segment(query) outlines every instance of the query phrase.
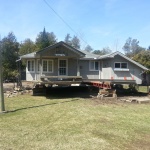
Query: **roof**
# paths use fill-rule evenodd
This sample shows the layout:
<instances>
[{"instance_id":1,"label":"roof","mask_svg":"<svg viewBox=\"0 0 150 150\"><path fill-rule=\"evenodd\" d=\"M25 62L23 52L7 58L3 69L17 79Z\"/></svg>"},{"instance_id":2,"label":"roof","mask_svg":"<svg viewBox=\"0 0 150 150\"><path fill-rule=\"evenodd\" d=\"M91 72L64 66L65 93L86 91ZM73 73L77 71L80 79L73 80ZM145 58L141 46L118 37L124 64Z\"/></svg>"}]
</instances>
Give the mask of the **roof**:
<instances>
[{"instance_id":1,"label":"roof","mask_svg":"<svg viewBox=\"0 0 150 150\"><path fill-rule=\"evenodd\" d=\"M21 59L34 58L35 58L36 52L34 52L24 55L20 56L20 60Z\"/></svg>"},{"instance_id":2,"label":"roof","mask_svg":"<svg viewBox=\"0 0 150 150\"><path fill-rule=\"evenodd\" d=\"M36 54L41 54L46 51L50 50L59 46L63 46L76 53L80 55L82 57L79 59L84 60L101 60L106 59L113 58L117 55L119 55L125 59L131 62L136 65L145 70L148 70L148 68L147 68L135 61L129 58L120 52L118 51L108 54L104 55L99 55L95 54L85 51L81 51L77 49L76 49L62 41L60 42L59 42L53 45L47 47L39 51L31 53L21 56L20 57L21 59L34 58L36 57Z\"/></svg>"},{"instance_id":3,"label":"roof","mask_svg":"<svg viewBox=\"0 0 150 150\"><path fill-rule=\"evenodd\" d=\"M95 54L85 51L82 52L85 54L85 57L81 58L84 59L96 59L100 56L96 54Z\"/></svg>"},{"instance_id":4,"label":"roof","mask_svg":"<svg viewBox=\"0 0 150 150\"><path fill-rule=\"evenodd\" d=\"M68 44L64 43L66 42L61 41L53 45L51 45L41 50L36 52L36 54L40 54L44 52L48 51L59 46L63 46L76 53L82 56L83 58L85 55L85 54L79 50L73 47Z\"/></svg>"},{"instance_id":5,"label":"roof","mask_svg":"<svg viewBox=\"0 0 150 150\"><path fill-rule=\"evenodd\" d=\"M63 46L76 53L82 57L85 57L85 53L84 53L81 51L69 45L62 41L59 42L53 45L51 45L39 51L30 53L25 55L20 56L21 59L34 58L35 58L37 54L41 54L45 52L50 50L59 46Z\"/></svg>"},{"instance_id":6,"label":"roof","mask_svg":"<svg viewBox=\"0 0 150 150\"><path fill-rule=\"evenodd\" d=\"M147 68L135 61L126 56L120 52L118 51L105 55L101 56L100 55L98 59L103 59L110 58L114 58L114 56L119 55L125 59L131 62L136 65L145 70L148 70L148 68Z\"/></svg>"},{"instance_id":7,"label":"roof","mask_svg":"<svg viewBox=\"0 0 150 150\"><path fill-rule=\"evenodd\" d=\"M90 59L101 60L106 59L113 58L117 55L119 55L125 59L131 62L136 65L145 70L148 70L148 68L147 68L135 61L129 58L120 52L118 51L108 54L104 55L98 55L94 54L84 51L85 55L86 54L84 58L81 58L81 60L92 60Z\"/></svg>"}]
</instances>

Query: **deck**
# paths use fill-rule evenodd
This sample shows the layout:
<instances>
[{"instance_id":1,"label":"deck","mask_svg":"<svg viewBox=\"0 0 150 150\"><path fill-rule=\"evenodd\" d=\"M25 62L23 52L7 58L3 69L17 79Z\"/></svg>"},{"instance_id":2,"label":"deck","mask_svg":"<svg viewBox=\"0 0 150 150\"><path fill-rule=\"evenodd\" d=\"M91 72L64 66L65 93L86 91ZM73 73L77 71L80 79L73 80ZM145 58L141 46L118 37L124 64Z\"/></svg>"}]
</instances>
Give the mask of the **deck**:
<instances>
[{"instance_id":1,"label":"deck","mask_svg":"<svg viewBox=\"0 0 150 150\"><path fill-rule=\"evenodd\" d=\"M106 83L107 84L136 84L136 81L134 80L127 80L111 79L85 79L81 77L83 76L41 76L40 81L36 81L36 82L45 84L54 85L65 85L78 84L93 85Z\"/></svg>"}]
</instances>

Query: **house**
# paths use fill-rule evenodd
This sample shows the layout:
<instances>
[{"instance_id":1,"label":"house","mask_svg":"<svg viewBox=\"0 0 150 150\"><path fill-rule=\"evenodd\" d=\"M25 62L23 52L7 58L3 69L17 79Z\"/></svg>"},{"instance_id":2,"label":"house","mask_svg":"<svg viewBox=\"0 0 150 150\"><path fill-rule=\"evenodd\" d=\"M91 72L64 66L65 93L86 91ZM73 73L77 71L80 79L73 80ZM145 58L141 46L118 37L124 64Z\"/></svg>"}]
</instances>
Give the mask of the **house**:
<instances>
[{"instance_id":1,"label":"house","mask_svg":"<svg viewBox=\"0 0 150 150\"><path fill-rule=\"evenodd\" d=\"M117 51L110 54L104 55L102 56L90 53L76 49L69 45L61 41L51 46L49 46L39 51L24 55L20 57L21 59L26 61L26 81L40 80L41 75L42 76L76 76L80 76L84 79L95 80L121 80L130 81L135 80L137 84L141 84L143 79L142 75L141 74L148 69L145 67L129 58L120 52Z\"/></svg>"}]
</instances>

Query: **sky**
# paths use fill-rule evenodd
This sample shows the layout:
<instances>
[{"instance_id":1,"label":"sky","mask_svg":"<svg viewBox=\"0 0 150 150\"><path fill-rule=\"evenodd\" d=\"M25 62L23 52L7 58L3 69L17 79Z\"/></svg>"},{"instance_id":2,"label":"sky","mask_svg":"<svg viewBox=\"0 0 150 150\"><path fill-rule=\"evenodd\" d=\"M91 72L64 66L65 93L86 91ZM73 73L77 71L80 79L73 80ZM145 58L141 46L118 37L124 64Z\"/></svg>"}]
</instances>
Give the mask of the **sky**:
<instances>
[{"instance_id":1,"label":"sky","mask_svg":"<svg viewBox=\"0 0 150 150\"><path fill-rule=\"evenodd\" d=\"M57 38L57 41L64 41L65 36L69 33L72 38L75 34L80 39L81 45L81 49L84 49L88 44L95 50L100 50L108 46L112 51L123 51L122 48L128 38L136 39L139 41L139 45L147 49L150 44L150 0L0 0L0 33L1 39L6 36L7 36L9 32L13 32L16 37L18 42L22 42L26 39L29 38L34 41L39 33L45 28L47 32L54 32Z\"/></svg>"}]
</instances>

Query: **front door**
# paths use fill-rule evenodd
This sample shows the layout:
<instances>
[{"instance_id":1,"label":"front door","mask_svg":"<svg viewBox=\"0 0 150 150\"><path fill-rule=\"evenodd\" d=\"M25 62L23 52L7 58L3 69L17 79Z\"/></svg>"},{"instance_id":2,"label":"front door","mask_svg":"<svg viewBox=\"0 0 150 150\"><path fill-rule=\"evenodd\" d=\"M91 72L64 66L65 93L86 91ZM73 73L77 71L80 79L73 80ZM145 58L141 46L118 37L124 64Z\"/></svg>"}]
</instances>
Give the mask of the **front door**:
<instances>
[{"instance_id":1,"label":"front door","mask_svg":"<svg viewBox=\"0 0 150 150\"><path fill-rule=\"evenodd\" d=\"M59 59L58 62L58 75L60 76L67 75L67 60L65 59Z\"/></svg>"}]
</instances>

